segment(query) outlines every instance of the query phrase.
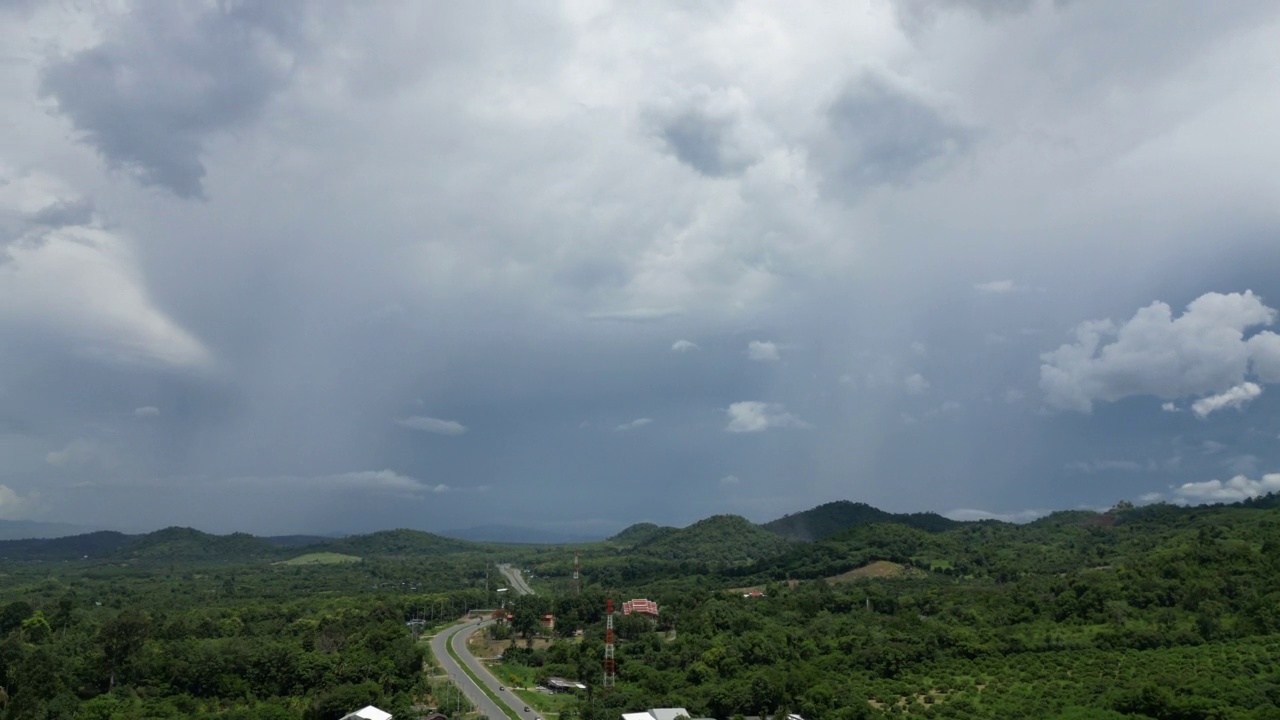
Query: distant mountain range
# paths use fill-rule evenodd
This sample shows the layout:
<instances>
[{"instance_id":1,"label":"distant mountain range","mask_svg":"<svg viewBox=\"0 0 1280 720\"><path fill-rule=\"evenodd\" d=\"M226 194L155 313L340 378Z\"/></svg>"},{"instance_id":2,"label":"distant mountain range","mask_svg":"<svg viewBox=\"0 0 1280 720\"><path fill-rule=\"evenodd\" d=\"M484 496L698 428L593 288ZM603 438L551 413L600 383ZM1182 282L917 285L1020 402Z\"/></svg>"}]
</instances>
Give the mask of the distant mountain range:
<instances>
[{"instance_id":1,"label":"distant mountain range","mask_svg":"<svg viewBox=\"0 0 1280 720\"><path fill-rule=\"evenodd\" d=\"M605 539L603 535L585 535L505 525L487 525L443 531L439 534L447 537L481 543L517 544L545 545L554 544L576 544L598 542Z\"/></svg>"},{"instance_id":2,"label":"distant mountain range","mask_svg":"<svg viewBox=\"0 0 1280 720\"><path fill-rule=\"evenodd\" d=\"M25 520L0 520L0 540L9 540L39 538L54 538L87 533L98 529L63 523L55 523Z\"/></svg>"}]
</instances>

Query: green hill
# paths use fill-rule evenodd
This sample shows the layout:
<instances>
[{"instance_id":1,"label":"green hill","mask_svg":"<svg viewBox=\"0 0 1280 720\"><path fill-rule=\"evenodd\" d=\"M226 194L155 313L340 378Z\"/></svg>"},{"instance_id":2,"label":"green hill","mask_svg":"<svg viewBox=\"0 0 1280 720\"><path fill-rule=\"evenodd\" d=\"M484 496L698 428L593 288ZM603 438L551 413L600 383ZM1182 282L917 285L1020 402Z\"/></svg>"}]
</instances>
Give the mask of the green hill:
<instances>
[{"instance_id":1,"label":"green hill","mask_svg":"<svg viewBox=\"0 0 1280 720\"><path fill-rule=\"evenodd\" d=\"M365 557L374 556L407 555L431 555L480 549L479 545L471 542L449 538L422 531L406 529L397 529L362 535L348 537L307 547L307 552L331 552Z\"/></svg>"},{"instance_id":2,"label":"green hill","mask_svg":"<svg viewBox=\"0 0 1280 720\"><path fill-rule=\"evenodd\" d=\"M887 523L904 525L929 532L943 532L961 524L934 513L916 513L902 514L890 513L866 504L847 501L835 501L801 512L791 514L764 524L760 526L788 540L810 542L824 538L855 526L876 523Z\"/></svg>"},{"instance_id":3,"label":"green hill","mask_svg":"<svg viewBox=\"0 0 1280 720\"><path fill-rule=\"evenodd\" d=\"M0 541L0 558L8 560L66 560L87 558L99 558L110 555L133 542L137 537L113 531L100 531L79 535L49 539L29 539Z\"/></svg>"},{"instance_id":4,"label":"green hill","mask_svg":"<svg viewBox=\"0 0 1280 720\"><path fill-rule=\"evenodd\" d=\"M607 540L610 542L627 546L634 546L643 544L678 531L675 527L661 526L648 522L642 522L630 526Z\"/></svg>"},{"instance_id":5,"label":"green hill","mask_svg":"<svg viewBox=\"0 0 1280 720\"><path fill-rule=\"evenodd\" d=\"M782 555L792 547L792 543L736 515L717 515L700 521L685 528L661 534L634 548L637 553L670 560L699 562L717 566L745 565L762 559Z\"/></svg>"},{"instance_id":6,"label":"green hill","mask_svg":"<svg viewBox=\"0 0 1280 720\"><path fill-rule=\"evenodd\" d=\"M122 548L118 555L141 559L236 561L264 559L274 559L281 556L283 549L266 540L244 533L235 533L223 536L215 535L184 527L170 527L137 537L135 541Z\"/></svg>"}]
</instances>

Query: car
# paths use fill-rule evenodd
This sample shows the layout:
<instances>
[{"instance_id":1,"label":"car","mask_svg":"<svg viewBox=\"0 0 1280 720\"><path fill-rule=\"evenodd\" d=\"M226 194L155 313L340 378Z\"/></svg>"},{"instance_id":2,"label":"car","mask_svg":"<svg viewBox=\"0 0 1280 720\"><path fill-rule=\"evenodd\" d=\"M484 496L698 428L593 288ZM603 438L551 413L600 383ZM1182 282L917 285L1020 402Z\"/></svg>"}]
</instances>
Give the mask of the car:
<instances>
[{"instance_id":1,"label":"car","mask_svg":"<svg viewBox=\"0 0 1280 720\"><path fill-rule=\"evenodd\" d=\"M528 712L529 711L529 707L528 706L524 706L523 710L524 712Z\"/></svg>"},{"instance_id":2,"label":"car","mask_svg":"<svg viewBox=\"0 0 1280 720\"><path fill-rule=\"evenodd\" d=\"M504 691L506 690L505 686L500 685L499 688L500 691Z\"/></svg>"}]
</instances>

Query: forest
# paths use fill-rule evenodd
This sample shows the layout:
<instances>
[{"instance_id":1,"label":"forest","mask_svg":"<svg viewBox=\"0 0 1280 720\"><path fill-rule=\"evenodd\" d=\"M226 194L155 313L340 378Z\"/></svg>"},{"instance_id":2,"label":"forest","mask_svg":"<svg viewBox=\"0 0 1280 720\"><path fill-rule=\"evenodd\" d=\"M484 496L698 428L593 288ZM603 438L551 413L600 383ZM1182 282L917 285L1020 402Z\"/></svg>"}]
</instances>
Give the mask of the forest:
<instances>
[{"instance_id":1,"label":"forest","mask_svg":"<svg viewBox=\"0 0 1280 720\"><path fill-rule=\"evenodd\" d=\"M463 718L468 708L433 675L425 638L473 609L496 607L502 582L493 564L508 561L530 571L537 594L510 600L511 622L493 640L503 648L501 669L537 682L553 675L583 680L588 690L557 705L561 720L608 718L649 707L682 706L701 717L729 718L793 712L809 720L882 717L959 718L1280 718L1280 499L1268 497L1231 506L1120 505L1107 512L1065 511L1022 526L990 521L958 523L930 514L895 515L854 503L834 503L759 526L736 516L716 516L682 529L637 525L604 542L564 546L496 546L455 541L412 530L338 539L213 536L181 528L134 536L0 542L0 714L7 718L297 718L329 720L372 702L402 718L421 717L430 707ZM605 599L653 598L662 608L657 622L617 615L617 687L600 689ZM583 583L576 589L569 578L577 554ZM557 616L553 633L537 624L545 613Z\"/></svg>"}]
</instances>

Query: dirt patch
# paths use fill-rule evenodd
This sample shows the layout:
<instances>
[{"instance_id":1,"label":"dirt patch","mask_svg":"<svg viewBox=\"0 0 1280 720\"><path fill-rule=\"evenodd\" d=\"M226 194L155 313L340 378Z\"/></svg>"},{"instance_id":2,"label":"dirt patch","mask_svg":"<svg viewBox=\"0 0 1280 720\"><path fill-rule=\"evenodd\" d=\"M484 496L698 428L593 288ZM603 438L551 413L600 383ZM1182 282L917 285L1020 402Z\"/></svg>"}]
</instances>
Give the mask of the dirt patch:
<instances>
[{"instance_id":1,"label":"dirt patch","mask_svg":"<svg viewBox=\"0 0 1280 720\"><path fill-rule=\"evenodd\" d=\"M474 634L468 640L468 646L474 656L484 659L498 657L508 648L512 646L512 640L508 639L500 640L492 640L482 631ZM535 638L532 645L532 649L544 649L549 647L553 641L547 638ZM526 648L526 640L518 637L514 641L516 647Z\"/></svg>"},{"instance_id":2,"label":"dirt patch","mask_svg":"<svg viewBox=\"0 0 1280 720\"><path fill-rule=\"evenodd\" d=\"M923 575L922 571L889 561L876 561L855 569L826 579L829 583L837 583L848 582L861 579L880 578L892 578Z\"/></svg>"},{"instance_id":3,"label":"dirt patch","mask_svg":"<svg viewBox=\"0 0 1280 720\"><path fill-rule=\"evenodd\" d=\"M764 592L767 586L761 585L756 586L752 586L726 589L726 592L740 594L745 594L753 592ZM787 587L794 588L801 584L800 580L791 579L786 581Z\"/></svg>"}]
</instances>

